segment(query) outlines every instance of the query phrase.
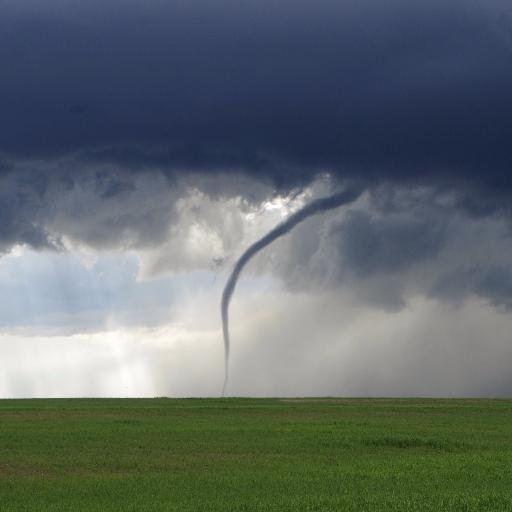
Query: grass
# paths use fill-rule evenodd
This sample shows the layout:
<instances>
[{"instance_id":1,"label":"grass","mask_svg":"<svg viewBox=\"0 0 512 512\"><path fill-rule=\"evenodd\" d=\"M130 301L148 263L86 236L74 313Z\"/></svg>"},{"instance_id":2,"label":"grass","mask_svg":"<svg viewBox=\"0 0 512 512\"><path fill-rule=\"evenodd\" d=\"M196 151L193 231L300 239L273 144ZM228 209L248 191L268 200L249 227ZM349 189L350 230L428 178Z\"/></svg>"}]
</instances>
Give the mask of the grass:
<instances>
[{"instance_id":1,"label":"grass","mask_svg":"<svg viewBox=\"0 0 512 512\"><path fill-rule=\"evenodd\" d=\"M297 400L263 399L66 399L58 400L0 400L0 511L136 511L383 511L512 511L512 400L329 399Z\"/></svg>"}]
</instances>

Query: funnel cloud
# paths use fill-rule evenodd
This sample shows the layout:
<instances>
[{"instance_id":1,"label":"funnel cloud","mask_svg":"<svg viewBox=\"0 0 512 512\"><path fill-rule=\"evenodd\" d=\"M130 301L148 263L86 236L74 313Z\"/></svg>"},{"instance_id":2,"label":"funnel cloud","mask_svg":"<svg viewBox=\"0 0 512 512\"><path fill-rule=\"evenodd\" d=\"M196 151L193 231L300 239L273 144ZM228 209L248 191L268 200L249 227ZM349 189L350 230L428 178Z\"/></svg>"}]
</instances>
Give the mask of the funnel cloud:
<instances>
[{"instance_id":1,"label":"funnel cloud","mask_svg":"<svg viewBox=\"0 0 512 512\"><path fill-rule=\"evenodd\" d=\"M229 373L229 357L230 347L229 324L229 305L241 273L246 264L259 252L274 241L289 232L300 223L313 215L337 208L345 204L350 203L357 199L361 193L361 189L355 188L348 188L342 192L326 197L315 200L296 212L246 249L237 261L228 279L222 294L221 307L224 346L225 372L222 395L224 395L228 383Z\"/></svg>"}]
</instances>

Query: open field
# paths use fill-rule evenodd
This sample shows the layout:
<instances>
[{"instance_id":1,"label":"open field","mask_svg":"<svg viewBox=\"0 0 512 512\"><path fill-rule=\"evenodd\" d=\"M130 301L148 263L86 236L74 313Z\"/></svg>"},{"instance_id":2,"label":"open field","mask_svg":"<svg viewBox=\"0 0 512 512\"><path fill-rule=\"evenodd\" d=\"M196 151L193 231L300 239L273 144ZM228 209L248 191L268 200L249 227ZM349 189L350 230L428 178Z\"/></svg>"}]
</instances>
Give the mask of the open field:
<instances>
[{"instance_id":1,"label":"open field","mask_svg":"<svg viewBox=\"0 0 512 512\"><path fill-rule=\"evenodd\" d=\"M66 399L60 400L0 400L0 511L5 512L22 510L31 511L316 511L347 510L370 511L512 511L512 400L342 399L290 400L268 399Z\"/></svg>"}]
</instances>

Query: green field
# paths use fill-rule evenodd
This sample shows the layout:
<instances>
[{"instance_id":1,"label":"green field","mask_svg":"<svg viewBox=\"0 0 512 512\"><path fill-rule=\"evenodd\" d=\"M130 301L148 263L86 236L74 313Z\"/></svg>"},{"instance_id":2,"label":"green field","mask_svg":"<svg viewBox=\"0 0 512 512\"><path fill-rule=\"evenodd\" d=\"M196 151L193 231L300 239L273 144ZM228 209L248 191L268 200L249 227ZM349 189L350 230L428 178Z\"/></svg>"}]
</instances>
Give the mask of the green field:
<instances>
[{"instance_id":1,"label":"green field","mask_svg":"<svg viewBox=\"0 0 512 512\"><path fill-rule=\"evenodd\" d=\"M0 511L240 511L323 511L346 510L369 511L512 511L512 400L340 399L179 399L138 399L0 400Z\"/></svg>"}]
</instances>

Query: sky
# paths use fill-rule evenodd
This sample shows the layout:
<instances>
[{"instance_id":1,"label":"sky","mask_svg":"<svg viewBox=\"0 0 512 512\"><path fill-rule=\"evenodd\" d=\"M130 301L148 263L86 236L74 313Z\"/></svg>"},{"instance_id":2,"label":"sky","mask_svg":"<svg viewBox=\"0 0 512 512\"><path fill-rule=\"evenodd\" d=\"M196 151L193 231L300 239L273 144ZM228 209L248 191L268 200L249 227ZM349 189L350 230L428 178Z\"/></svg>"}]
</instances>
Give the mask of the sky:
<instances>
[{"instance_id":1,"label":"sky","mask_svg":"<svg viewBox=\"0 0 512 512\"><path fill-rule=\"evenodd\" d=\"M0 361L0 397L119 396L219 396L225 376L220 301L230 270L247 247L313 200L346 190L358 190L352 202L309 218L256 255L244 269L230 305L231 355L227 396L512 396L512 378L507 364L512 358L512 8L506 0L360 0L276 1L46 0L0 0Z\"/></svg>"}]
</instances>

